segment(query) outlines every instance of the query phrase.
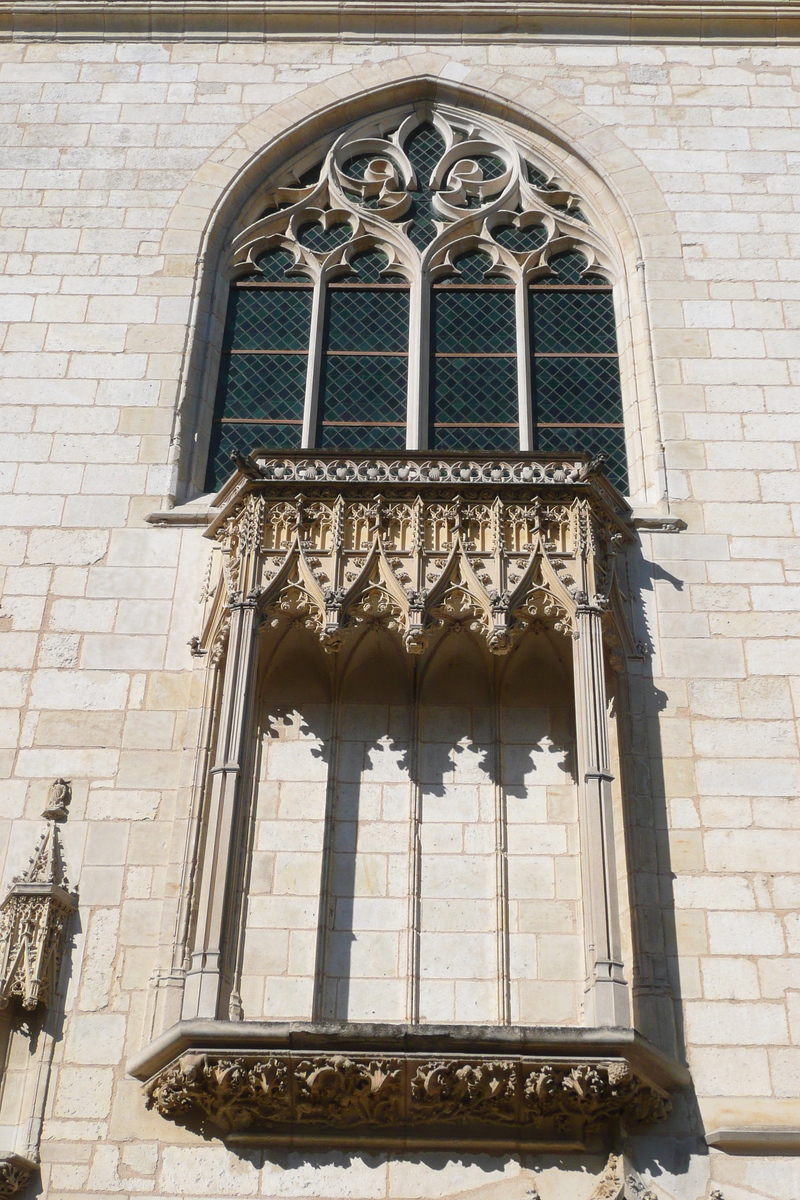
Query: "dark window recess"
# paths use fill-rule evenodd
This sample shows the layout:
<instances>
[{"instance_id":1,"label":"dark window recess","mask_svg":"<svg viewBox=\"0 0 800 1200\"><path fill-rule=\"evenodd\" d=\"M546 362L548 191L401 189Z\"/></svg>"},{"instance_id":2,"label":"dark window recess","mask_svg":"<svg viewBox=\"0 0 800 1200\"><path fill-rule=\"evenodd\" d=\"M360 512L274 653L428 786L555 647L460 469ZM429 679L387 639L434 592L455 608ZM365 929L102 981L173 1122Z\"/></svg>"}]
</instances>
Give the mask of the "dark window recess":
<instances>
[{"instance_id":1,"label":"dark window recess","mask_svg":"<svg viewBox=\"0 0 800 1200\"><path fill-rule=\"evenodd\" d=\"M256 275L243 284L231 288L223 344L205 488L217 490L231 472L230 453L234 448L246 453L258 448L277 450L299 448L301 440L312 300L312 288L303 284L284 286L261 282ZM283 251L265 257L262 278L286 278L283 271L294 263L293 257Z\"/></svg>"},{"instance_id":2,"label":"dark window recess","mask_svg":"<svg viewBox=\"0 0 800 1200\"><path fill-rule=\"evenodd\" d=\"M602 277L583 274L588 263L582 254L570 252L550 262L553 275L536 283L529 291L529 318L532 358L534 417L536 448L545 451L606 453L606 475L625 493L628 483L615 321L611 289Z\"/></svg>"},{"instance_id":3,"label":"dark window recess","mask_svg":"<svg viewBox=\"0 0 800 1200\"><path fill-rule=\"evenodd\" d=\"M359 255L352 264L356 276L353 283L332 284L328 289L318 413L317 446L324 449L403 449L406 439L409 308L409 294L406 285L381 280L381 272L388 262L384 255L374 252Z\"/></svg>"},{"instance_id":4,"label":"dark window recess","mask_svg":"<svg viewBox=\"0 0 800 1200\"><path fill-rule=\"evenodd\" d=\"M473 253L457 260L458 278L433 289L432 302L431 381L429 406L430 448L442 450L518 450L519 438L515 301L513 288L482 283L491 261L485 254Z\"/></svg>"}]
</instances>

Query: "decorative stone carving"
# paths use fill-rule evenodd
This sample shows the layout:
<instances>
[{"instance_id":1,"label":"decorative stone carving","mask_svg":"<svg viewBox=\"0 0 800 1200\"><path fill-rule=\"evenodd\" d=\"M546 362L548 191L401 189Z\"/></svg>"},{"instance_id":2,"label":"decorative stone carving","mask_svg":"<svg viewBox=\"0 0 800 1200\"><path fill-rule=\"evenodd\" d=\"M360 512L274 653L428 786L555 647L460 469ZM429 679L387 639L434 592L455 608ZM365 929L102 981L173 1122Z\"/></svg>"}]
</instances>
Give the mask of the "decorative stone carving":
<instances>
[{"instance_id":1,"label":"decorative stone carving","mask_svg":"<svg viewBox=\"0 0 800 1200\"><path fill-rule=\"evenodd\" d=\"M66 930L70 917L77 907L77 895L71 891L64 867L63 856L57 822L65 819L69 797L69 784L58 779L51 789L45 814L48 822L26 870L14 879L11 888L0 906L0 1009L7 1007L12 997L19 997L25 1010L34 1010L39 1003L48 1004L55 989Z\"/></svg>"},{"instance_id":2,"label":"decorative stone carving","mask_svg":"<svg viewBox=\"0 0 800 1200\"><path fill-rule=\"evenodd\" d=\"M632 1164L622 1155L611 1154L603 1174L591 1195L590 1200L658 1200L656 1194L646 1186Z\"/></svg>"},{"instance_id":3,"label":"decorative stone carving","mask_svg":"<svg viewBox=\"0 0 800 1200\"><path fill-rule=\"evenodd\" d=\"M298 622L316 635L327 651L335 652L363 627L380 627L397 636L408 654L421 654L437 631L466 628L481 637L494 654L506 654L527 629L575 637L578 609L589 607L601 614L608 639L622 656L637 653L627 625L615 571L616 554L631 536L625 503L598 473L603 460L499 459L489 456L460 460L377 458L362 460L296 457L253 459L221 493L222 511L208 531L218 546L218 580L206 627L195 648L217 653L226 614L235 603L255 604L262 627Z\"/></svg>"},{"instance_id":4,"label":"decorative stone carving","mask_svg":"<svg viewBox=\"0 0 800 1200\"><path fill-rule=\"evenodd\" d=\"M0 1153L0 1200L7 1197L18 1196L24 1191L33 1175L37 1170L37 1165L29 1159L14 1153Z\"/></svg>"},{"instance_id":5,"label":"decorative stone carving","mask_svg":"<svg viewBox=\"0 0 800 1200\"><path fill-rule=\"evenodd\" d=\"M147 1085L148 1104L166 1118L207 1120L226 1134L284 1126L323 1125L337 1128L433 1125L444 1123L502 1126L510 1129L595 1127L621 1119L632 1124L659 1121L671 1108L667 1094L635 1074L625 1060L543 1062L522 1057L498 1058L445 1056L431 1058L410 1054L383 1058L360 1054L314 1054L287 1051L273 1053L267 1058L187 1054L158 1073Z\"/></svg>"},{"instance_id":6,"label":"decorative stone carving","mask_svg":"<svg viewBox=\"0 0 800 1200\"><path fill-rule=\"evenodd\" d=\"M47 803L42 815L43 819L62 822L68 818L68 809L72 796L70 782L60 778L54 781L49 790Z\"/></svg>"},{"instance_id":7,"label":"decorative stone carving","mask_svg":"<svg viewBox=\"0 0 800 1200\"><path fill-rule=\"evenodd\" d=\"M295 1094L295 1113L298 1120L324 1121L341 1126L369 1124L385 1125L395 1123L402 1119L402 1102L401 1063L396 1060L359 1060L342 1056L302 1060L294 1066Z\"/></svg>"}]
</instances>

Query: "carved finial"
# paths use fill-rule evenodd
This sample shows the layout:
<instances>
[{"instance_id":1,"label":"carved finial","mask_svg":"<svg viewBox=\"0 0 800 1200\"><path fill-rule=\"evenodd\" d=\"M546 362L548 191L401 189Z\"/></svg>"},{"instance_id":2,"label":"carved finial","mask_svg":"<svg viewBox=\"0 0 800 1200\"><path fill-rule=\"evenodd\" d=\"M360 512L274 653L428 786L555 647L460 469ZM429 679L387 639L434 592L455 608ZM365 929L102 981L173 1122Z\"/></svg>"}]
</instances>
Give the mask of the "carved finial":
<instances>
[{"instance_id":1,"label":"carved finial","mask_svg":"<svg viewBox=\"0 0 800 1200\"><path fill-rule=\"evenodd\" d=\"M68 807L72 799L71 782L59 777L54 781L49 790L46 806L42 813L43 818L51 821L62 822L68 818Z\"/></svg>"}]
</instances>

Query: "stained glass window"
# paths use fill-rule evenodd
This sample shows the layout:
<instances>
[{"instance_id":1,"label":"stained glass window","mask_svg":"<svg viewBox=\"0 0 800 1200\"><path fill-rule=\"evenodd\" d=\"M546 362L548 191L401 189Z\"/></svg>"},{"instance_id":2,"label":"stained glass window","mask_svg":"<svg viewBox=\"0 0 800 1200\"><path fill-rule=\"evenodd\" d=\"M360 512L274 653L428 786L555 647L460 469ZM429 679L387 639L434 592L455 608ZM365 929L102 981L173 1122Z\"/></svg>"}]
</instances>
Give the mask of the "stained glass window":
<instances>
[{"instance_id":1,"label":"stained glass window","mask_svg":"<svg viewBox=\"0 0 800 1200\"><path fill-rule=\"evenodd\" d=\"M480 449L497 450L519 449L515 300L513 287L483 282L492 260L484 253L470 253L457 260L458 277L432 289L431 381L429 402L430 448L444 450Z\"/></svg>"},{"instance_id":2,"label":"stained glass window","mask_svg":"<svg viewBox=\"0 0 800 1200\"><path fill-rule=\"evenodd\" d=\"M533 372L533 395L536 448L547 451L574 451L603 452L607 455L606 474L624 492L627 488L627 469L613 300L610 287L604 278L585 274L587 259L575 251L557 257L550 263L553 274L530 288L528 303Z\"/></svg>"},{"instance_id":3,"label":"stained glass window","mask_svg":"<svg viewBox=\"0 0 800 1200\"><path fill-rule=\"evenodd\" d=\"M252 243L237 242L236 268L253 270L232 285L222 346L207 479L208 488L218 488L230 471L230 449L400 450L409 444L424 450L506 452L526 448L548 452L605 451L608 476L625 491L627 473L612 288L578 249L552 254L554 243L573 244L577 220L588 221L562 177L531 162L480 122L460 122L449 112L439 111L338 141L318 165L284 177L252 227ZM410 329L411 312L429 314L429 329ZM476 223L474 211L491 201L486 224Z\"/></svg>"},{"instance_id":4,"label":"stained glass window","mask_svg":"<svg viewBox=\"0 0 800 1200\"><path fill-rule=\"evenodd\" d=\"M357 280L331 284L328 289L318 413L317 446L324 449L402 449L406 443L406 422L409 321L409 294L406 284L381 278L388 261L384 254L374 251L360 254L351 262Z\"/></svg>"},{"instance_id":5,"label":"stained glass window","mask_svg":"<svg viewBox=\"0 0 800 1200\"><path fill-rule=\"evenodd\" d=\"M230 472L230 453L234 448L246 453L258 447L273 449L299 448L301 441L313 289L306 283L290 282L285 272L294 262L292 255L279 250L259 261L260 272L230 290L208 461L206 484L208 491L219 487Z\"/></svg>"}]
</instances>

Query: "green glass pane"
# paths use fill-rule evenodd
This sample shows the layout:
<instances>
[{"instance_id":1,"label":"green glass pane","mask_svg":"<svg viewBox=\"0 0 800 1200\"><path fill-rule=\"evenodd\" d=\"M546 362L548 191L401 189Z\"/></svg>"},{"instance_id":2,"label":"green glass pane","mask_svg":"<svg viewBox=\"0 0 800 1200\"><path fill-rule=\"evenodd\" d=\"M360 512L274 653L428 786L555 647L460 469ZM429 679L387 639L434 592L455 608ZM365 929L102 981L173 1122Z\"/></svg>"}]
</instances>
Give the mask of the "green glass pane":
<instances>
[{"instance_id":1,"label":"green glass pane","mask_svg":"<svg viewBox=\"0 0 800 1200\"><path fill-rule=\"evenodd\" d=\"M455 353L516 352L516 333L515 300L513 292L490 289L473 290L435 289L433 293L433 350L434 354Z\"/></svg>"},{"instance_id":2,"label":"green glass pane","mask_svg":"<svg viewBox=\"0 0 800 1200\"><path fill-rule=\"evenodd\" d=\"M478 284L483 282L485 273L492 265L491 256L478 251L461 255L455 262L455 267L464 283Z\"/></svg>"},{"instance_id":3,"label":"green glass pane","mask_svg":"<svg viewBox=\"0 0 800 1200\"><path fill-rule=\"evenodd\" d=\"M408 347L409 315L409 294L407 290L390 288L381 289L333 288L328 292L327 325L327 346L329 350L380 351L406 351Z\"/></svg>"},{"instance_id":4,"label":"green glass pane","mask_svg":"<svg viewBox=\"0 0 800 1200\"><path fill-rule=\"evenodd\" d=\"M607 455L604 471L608 479L625 494L628 488L628 473L625 447L624 430L620 428L594 429L565 427L540 428L538 432L538 446L541 451L555 453L559 451L569 453L579 451L592 455L602 452Z\"/></svg>"},{"instance_id":5,"label":"green glass pane","mask_svg":"<svg viewBox=\"0 0 800 1200\"><path fill-rule=\"evenodd\" d=\"M382 282L382 273L388 264L388 257L381 251L373 250L356 255L351 261L351 266L361 281L366 282Z\"/></svg>"},{"instance_id":6,"label":"green glass pane","mask_svg":"<svg viewBox=\"0 0 800 1200\"><path fill-rule=\"evenodd\" d=\"M432 428L429 448L442 451L513 451L519 449L519 438L517 425L513 427L481 426L439 426Z\"/></svg>"},{"instance_id":7,"label":"green glass pane","mask_svg":"<svg viewBox=\"0 0 800 1200\"><path fill-rule=\"evenodd\" d=\"M482 172L484 180L491 180L496 179L503 175L506 169L505 163L500 158L490 155L479 155L474 158Z\"/></svg>"},{"instance_id":8,"label":"green glass pane","mask_svg":"<svg viewBox=\"0 0 800 1200\"><path fill-rule=\"evenodd\" d=\"M555 291L533 290L529 293L529 309L533 351L537 354L558 352L573 353L617 353L616 328L613 300L611 292L585 291Z\"/></svg>"},{"instance_id":9,"label":"green glass pane","mask_svg":"<svg viewBox=\"0 0 800 1200\"><path fill-rule=\"evenodd\" d=\"M561 212L570 217L583 223L589 223L584 213L575 205L569 206L566 204L554 204L552 206L555 211Z\"/></svg>"},{"instance_id":10,"label":"green glass pane","mask_svg":"<svg viewBox=\"0 0 800 1200\"><path fill-rule=\"evenodd\" d=\"M273 249L257 258L255 264L260 274L268 281L283 281L286 277L285 272L294 265L294 255L288 251Z\"/></svg>"},{"instance_id":11,"label":"green glass pane","mask_svg":"<svg viewBox=\"0 0 800 1200\"><path fill-rule=\"evenodd\" d=\"M556 422L622 422L622 412L618 359L596 359L575 357L560 359L536 359L534 365L534 409L537 421Z\"/></svg>"},{"instance_id":12,"label":"green glass pane","mask_svg":"<svg viewBox=\"0 0 800 1200\"><path fill-rule=\"evenodd\" d=\"M222 350L284 350L293 349L304 350L308 349L312 301L312 288L232 288L230 295Z\"/></svg>"},{"instance_id":13,"label":"green glass pane","mask_svg":"<svg viewBox=\"0 0 800 1200\"><path fill-rule=\"evenodd\" d=\"M445 150L445 141L432 123L423 122L413 130L405 142L404 149L414 169L417 180L417 191L413 194L412 203L405 219L411 219L412 223L409 232L409 238L418 249L424 249L436 235L430 183L431 176Z\"/></svg>"},{"instance_id":14,"label":"green glass pane","mask_svg":"<svg viewBox=\"0 0 800 1200\"><path fill-rule=\"evenodd\" d=\"M534 224L521 228L511 225L497 227L492 231L494 239L498 244L515 253L529 253L543 246L547 239L547 232L542 225Z\"/></svg>"},{"instance_id":15,"label":"green glass pane","mask_svg":"<svg viewBox=\"0 0 800 1200\"><path fill-rule=\"evenodd\" d=\"M319 421L354 422L400 421L405 425L407 401L407 358L395 356L327 355L323 367L319 403Z\"/></svg>"},{"instance_id":16,"label":"green glass pane","mask_svg":"<svg viewBox=\"0 0 800 1200\"><path fill-rule=\"evenodd\" d=\"M464 358L434 358L432 366L430 405L431 424L473 422L518 422L517 378L516 358L490 358L486 357Z\"/></svg>"},{"instance_id":17,"label":"green glass pane","mask_svg":"<svg viewBox=\"0 0 800 1200\"><path fill-rule=\"evenodd\" d=\"M205 487L207 491L217 491L233 471L233 465L230 460L231 451L235 449L246 455L258 448L280 451L300 448L302 433L302 425L239 425L222 422L213 424L212 430Z\"/></svg>"},{"instance_id":18,"label":"green glass pane","mask_svg":"<svg viewBox=\"0 0 800 1200\"><path fill-rule=\"evenodd\" d=\"M527 175L529 181L537 190L544 191L558 190L559 186L557 183L549 181L547 176L540 170L534 166L530 162L526 162Z\"/></svg>"},{"instance_id":19,"label":"green glass pane","mask_svg":"<svg viewBox=\"0 0 800 1200\"><path fill-rule=\"evenodd\" d=\"M551 270L552 275L541 280L542 283L556 284L560 283L579 284L586 282L582 274L588 265L588 261L584 255L576 251L570 251L550 259L548 264Z\"/></svg>"},{"instance_id":20,"label":"green glass pane","mask_svg":"<svg viewBox=\"0 0 800 1200\"><path fill-rule=\"evenodd\" d=\"M258 355L241 354L223 357L219 377L215 415L215 420L237 418L302 419L306 376L307 355L290 355L277 353Z\"/></svg>"},{"instance_id":21,"label":"green glass pane","mask_svg":"<svg viewBox=\"0 0 800 1200\"><path fill-rule=\"evenodd\" d=\"M321 223L317 222L305 225L298 231L298 240L301 245L320 254L326 253L349 241L353 232L350 224L346 222L337 224L324 229Z\"/></svg>"},{"instance_id":22,"label":"green glass pane","mask_svg":"<svg viewBox=\"0 0 800 1200\"><path fill-rule=\"evenodd\" d=\"M357 426L353 425L327 425L319 428L317 438L317 446L322 449L333 450L401 450L405 447L406 433L405 423L399 427L371 426L366 424Z\"/></svg>"}]
</instances>

